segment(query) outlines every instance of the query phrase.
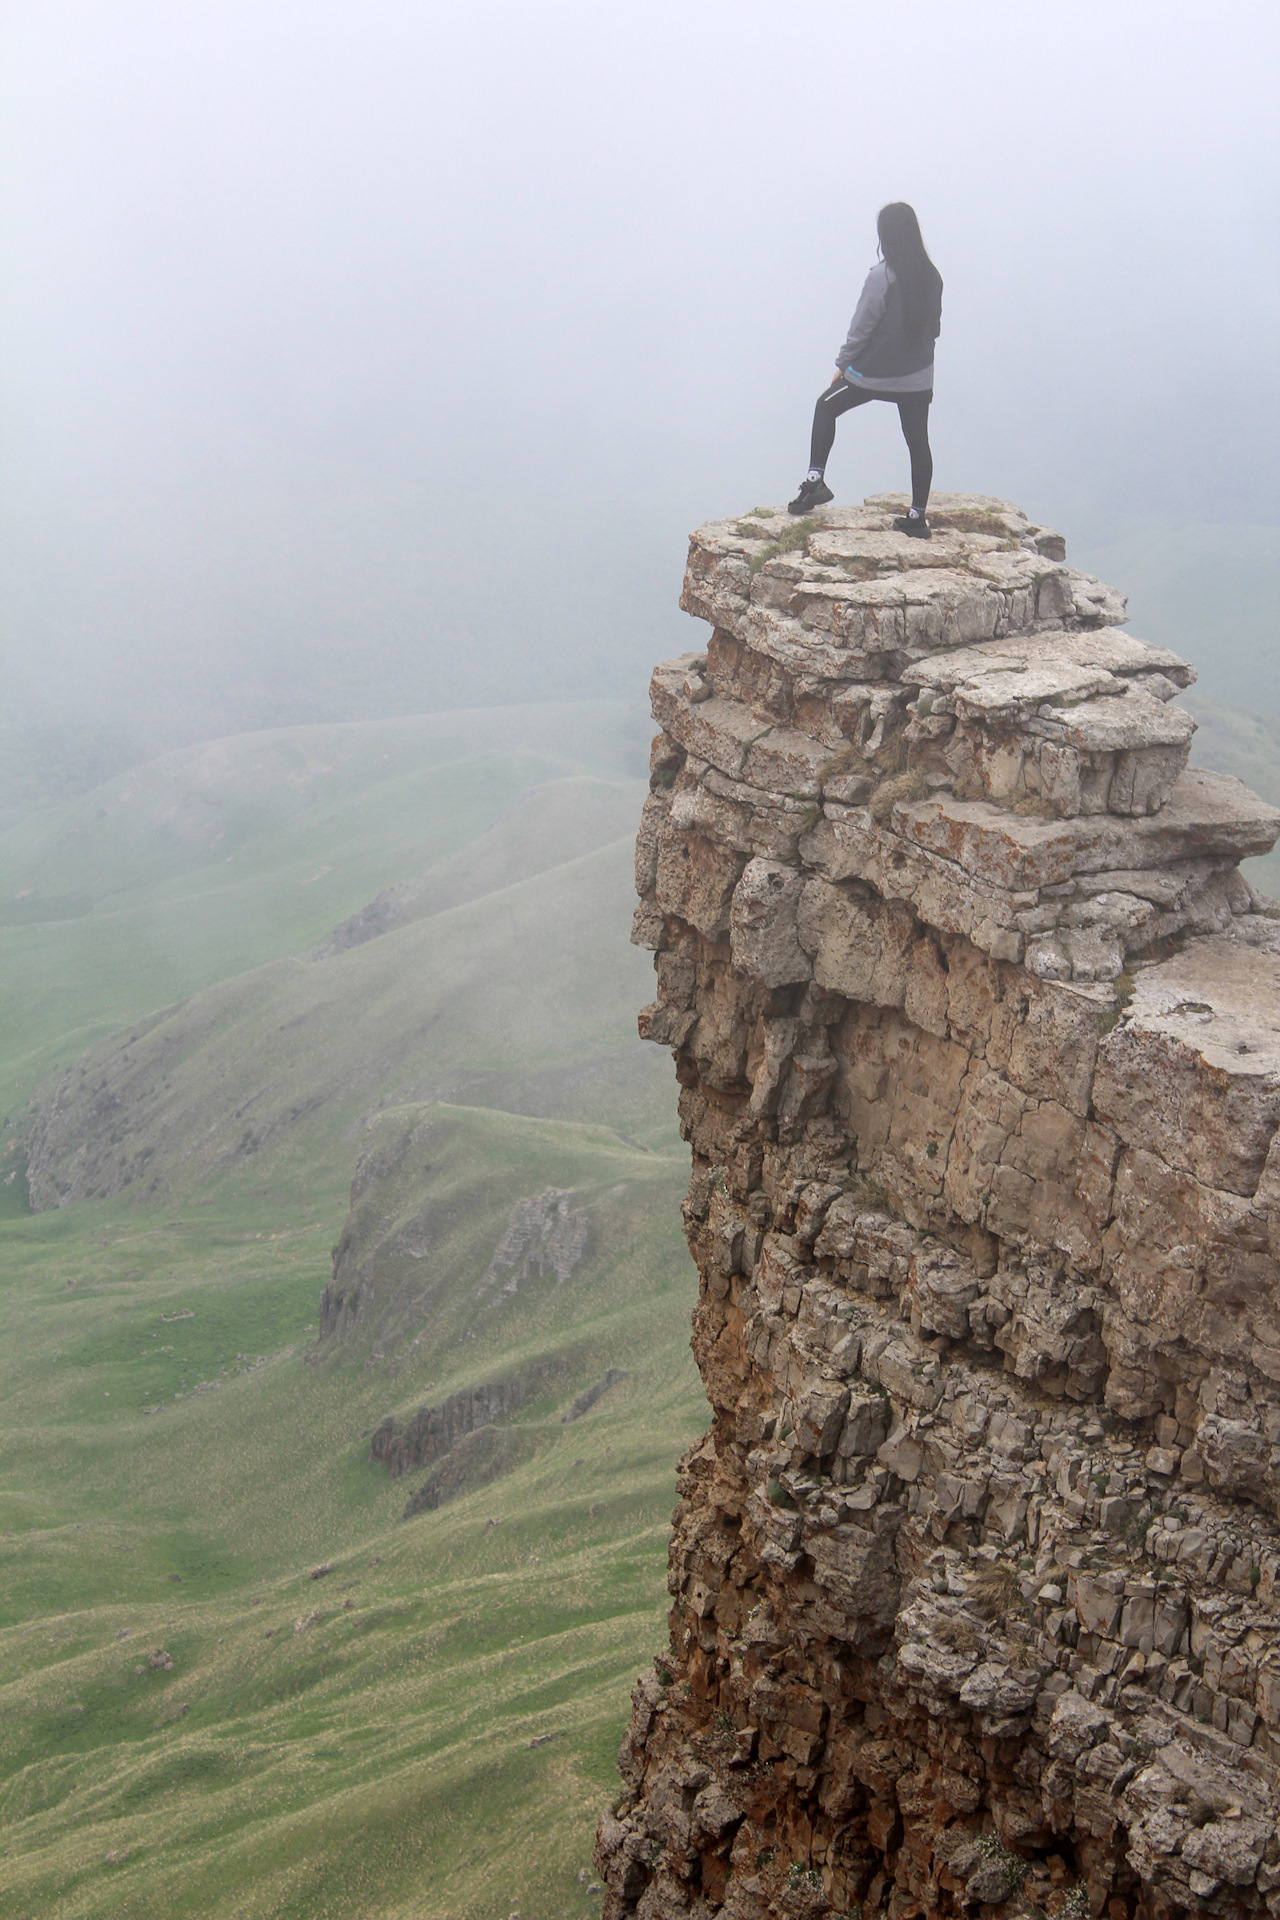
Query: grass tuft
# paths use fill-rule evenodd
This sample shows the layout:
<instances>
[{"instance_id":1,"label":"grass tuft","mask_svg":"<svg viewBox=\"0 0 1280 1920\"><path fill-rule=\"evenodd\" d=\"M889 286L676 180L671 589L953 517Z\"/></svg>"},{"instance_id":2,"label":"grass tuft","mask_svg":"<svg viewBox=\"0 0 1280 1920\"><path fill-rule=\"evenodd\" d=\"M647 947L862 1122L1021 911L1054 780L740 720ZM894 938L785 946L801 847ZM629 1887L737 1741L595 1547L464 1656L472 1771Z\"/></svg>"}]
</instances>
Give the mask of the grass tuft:
<instances>
[{"instance_id":1,"label":"grass tuft","mask_svg":"<svg viewBox=\"0 0 1280 1920\"><path fill-rule=\"evenodd\" d=\"M893 775L879 783L870 796L868 806L873 818L882 825L888 821L894 806L900 802L910 802L927 797L929 789L925 776L919 770L909 769Z\"/></svg>"},{"instance_id":2,"label":"grass tuft","mask_svg":"<svg viewBox=\"0 0 1280 1920\"><path fill-rule=\"evenodd\" d=\"M770 561L788 552L807 549L808 538L818 524L813 518L799 518L779 537L765 546L750 562L750 571L752 578Z\"/></svg>"},{"instance_id":3,"label":"grass tuft","mask_svg":"<svg viewBox=\"0 0 1280 1920\"><path fill-rule=\"evenodd\" d=\"M985 1620L994 1620L1011 1611L1021 1609L1021 1593L1017 1572L1012 1567L998 1563L990 1563L982 1567L969 1584L965 1597L965 1606Z\"/></svg>"}]
</instances>

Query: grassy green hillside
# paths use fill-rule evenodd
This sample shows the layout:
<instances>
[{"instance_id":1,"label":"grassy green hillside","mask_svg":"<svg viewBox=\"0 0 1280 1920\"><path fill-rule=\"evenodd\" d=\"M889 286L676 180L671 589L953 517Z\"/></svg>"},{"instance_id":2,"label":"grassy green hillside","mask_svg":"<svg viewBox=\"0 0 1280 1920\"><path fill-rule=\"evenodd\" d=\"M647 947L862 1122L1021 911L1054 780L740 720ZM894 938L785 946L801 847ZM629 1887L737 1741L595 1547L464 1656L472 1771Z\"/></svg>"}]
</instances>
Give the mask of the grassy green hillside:
<instances>
[{"instance_id":1,"label":"grassy green hillside","mask_svg":"<svg viewBox=\"0 0 1280 1920\"><path fill-rule=\"evenodd\" d=\"M614 710L549 729L544 712L506 717L507 738L401 721L389 729L309 730L168 758L3 835L7 957L2 1065L14 1104L44 1066L77 1058L86 1037L123 1024L85 1063L117 1101L105 1127L74 1071L66 1085L82 1153L149 1154L146 1180L51 1212L0 1219L0 1916L404 1916L404 1920L529 1919L598 1911L588 1860L635 1674L665 1638L665 1552L676 1456L706 1419L686 1340L694 1278L678 1220L687 1167L675 1132L668 1062L634 1041L634 1006L649 993L648 961L626 945L638 744ZM422 1472L395 1481L368 1457L372 1426L547 1352L564 1365L515 1416L511 1471L406 1521L400 1515ZM411 1294L409 1332L391 1350L317 1340L317 1310L360 1156L370 1269ZM564 1188L592 1222L586 1255L562 1286L551 1272L494 1299L476 1291L517 1200ZM323 960L304 957L385 888L394 889L397 926ZM582 1419L561 1415L610 1366L625 1374Z\"/></svg>"},{"instance_id":2,"label":"grassy green hillside","mask_svg":"<svg viewBox=\"0 0 1280 1920\"><path fill-rule=\"evenodd\" d=\"M307 1365L333 1224L220 1206L165 1220L119 1201L9 1223L3 1233L7 1334L0 1357L4 1423L0 1470L0 1830L0 1915L508 1915L590 1911L576 1873L587 1863L635 1670L663 1639L665 1543L674 1458L706 1416L686 1349L692 1273L678 1227L683 1169L673 1160L624 1148L610 1133L492 1112L441 1112L422 1197L446 1212L460 1189L466 1232L433 1263L437 1331L391 1379L384 1368ZM558 1341L573 1355L569 1372L519 1417L538 1444L508 1478L409 1521L398 1518L412 1484L369 1464L366 1432L375 1422ZM493 1250L513 1199L552 1180L573 1188L596 1222L592 1253L563 1288L550 1275L474 1327L475 1249ZM559 1415L606 1364L628 1375L587 1416L566 1426ZM163 1647L173 1667L146 1664Z\"/></svg>"},{"instance_id":3,"label":"grassy green hillside","mask_svg":"<svg viewBox=\"0 0 1280 1920\"><path fill-rule=\"evenodd\" d=\"M383 888L413 879L477 839L533 789L566 776L589 776L617 791L644 772L647 729L643 717L620 702L583 702L335 726L301 727L188 748L127 772L84 795L21 817L0 833L0 1115L16 1112L39 1081L94 1039L213 982L280 956L306 952Z\"/></svg>"},{"instance_id":4,"label":"grassy green hillside","mask_svg":"<svg viewBox=\"0 0 1280 1920\"><path fill-rule=\"evenodd\" d=\"M141 1194L229 1179L256 1190L311 1191L320 1178L340 1192L364 1115L407 1099L469 1098L585 1117L612 1117L646 1141L670 1137L670 1090L657 1058L634 1039L634 1009L648 995L649 961L627 943L634 865L629 837L465 905L442 912L322 961L285 959L221 983L91 1049L50 1099L42 1102L32 1149L32 1190L41 1206L66 1196L103 1195L132 1180ZM565 1069L580 1069L564 1099ZM598 1074L607 1084L593 1099Z\"/></svg>"}]
</instances>

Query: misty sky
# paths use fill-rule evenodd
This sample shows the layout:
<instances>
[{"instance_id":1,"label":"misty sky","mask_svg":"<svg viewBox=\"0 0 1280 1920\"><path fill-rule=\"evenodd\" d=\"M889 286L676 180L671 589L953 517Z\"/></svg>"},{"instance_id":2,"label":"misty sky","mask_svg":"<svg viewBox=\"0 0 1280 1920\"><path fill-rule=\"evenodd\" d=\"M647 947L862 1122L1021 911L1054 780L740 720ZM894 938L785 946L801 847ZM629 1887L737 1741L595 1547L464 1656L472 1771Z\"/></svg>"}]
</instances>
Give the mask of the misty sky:
<instances>
[{"instance_id":1,"label":"misty sky","mask_svg":"<svg viewBox=\"0 0 1280 1920\"><path fill-rule=\"evenodd\" d=\"M1146 528L1280 520L1276 450L1277 182L1274 95L1280 16L1274 4L825 4L406 4L401 0L8 0L0 16L2 79L4 716L143 713L165 739L229 726L644 686L651 661L696 637L675 606L688 528L706 517L788 497L807 464L808 419L874 252L874 214L888 197L912 200L946 284L933 420L937 486L1001 493L1064 528L1075 553ZM895 410L878 405L842 423L829 475L841 499L907 481Z\"/></svg>"}]
</instances>

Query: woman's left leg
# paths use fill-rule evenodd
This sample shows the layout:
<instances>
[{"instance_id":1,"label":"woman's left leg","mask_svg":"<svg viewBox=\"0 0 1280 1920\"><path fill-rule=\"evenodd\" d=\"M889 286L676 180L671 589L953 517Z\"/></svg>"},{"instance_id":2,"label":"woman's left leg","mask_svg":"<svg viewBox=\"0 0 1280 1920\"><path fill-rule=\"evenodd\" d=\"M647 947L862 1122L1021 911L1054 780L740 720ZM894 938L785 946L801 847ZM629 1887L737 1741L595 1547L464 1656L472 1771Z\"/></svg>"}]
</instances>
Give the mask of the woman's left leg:
<instances>
[{"instance_id":1,"label":"woman's left leg","mask_svg":"<svg viewBox=\"0 0 1280 1920\"><path fill-rule=\"evenodd\" d=\"M932 394L902 396L897 403L903 432L910 455L913 510L923 515L927 506L932 481L933 465L928 436L928 416Z\"/></svg>"},{"instance_id":2,"label":"woman's left leg","mask_svg":"<svg viewBox=\"0 0 1280 1920\"><path fill-rule=\"evenodd\" d=\"M811 435L810 462L810 474L823 475L834 443L837 418L849 410L867 403L875 395L852 388L843 380L834 381L819 397L815 405Z\"/></svg>"}]
</instances>

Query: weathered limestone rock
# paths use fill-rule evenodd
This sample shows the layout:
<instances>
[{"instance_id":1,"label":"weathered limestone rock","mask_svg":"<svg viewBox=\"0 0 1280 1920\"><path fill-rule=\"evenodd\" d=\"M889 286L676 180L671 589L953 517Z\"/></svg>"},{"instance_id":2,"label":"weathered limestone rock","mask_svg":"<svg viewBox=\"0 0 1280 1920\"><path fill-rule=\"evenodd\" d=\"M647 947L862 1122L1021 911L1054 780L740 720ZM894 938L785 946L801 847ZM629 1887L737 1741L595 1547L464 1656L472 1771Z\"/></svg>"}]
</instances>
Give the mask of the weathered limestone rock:
<instances>
[{"instance_id":1,"label":"weathered limestone rock","mask_svg":"<svg viewBox=\"0 0 1280 1920\"><path fill-rule=\"evenodd\" d=\"M1067 565L1062 537L998 500L940 495L929 545L895 535L888 496L797 524L764 509L693 535L682 604L712 625L706 648L656 670L652 791L637 844L637 939L656 952L657 996L640 1029L673 1049L694 1170L684 1220L703 1284L692 1339L715 1418L683 1465L670 1560L671 1644L638 1685L620 1759L625 1791L598 1834L606 1920L1040 1913L1142 1920L1280 1913L1280 922L1238 871L1280 835L1280 815L1231 779L1186 768L1193 722L1173 701L1195 676L1177 656L1122 633L1120 597Z\"/></svg>"},{"instance_id":2,"label":"weathered limestone rock","mask_svg":"<svg viewBox=\"0 0 1280 1920\"><path fill-rule=\"evenodd\" d=\"M1195 677L1180 658L1109 629L1081 633L1049 632L955 650L905 668L903 680L920 687L913 724L906 731L912 765L931 770L939 782L954 781L957 792L1062 818L1090 812L1140 816L1160 811L1186 764L1195 723L1185 711L1164 705Z\"/></svg>"}]
</instances>

